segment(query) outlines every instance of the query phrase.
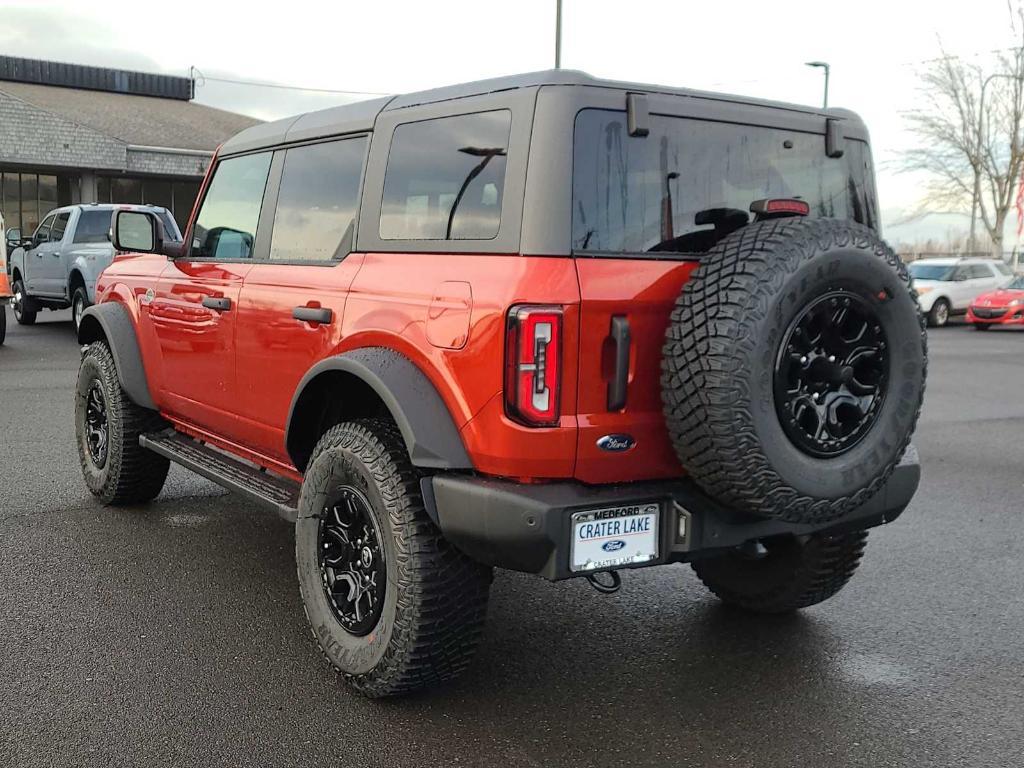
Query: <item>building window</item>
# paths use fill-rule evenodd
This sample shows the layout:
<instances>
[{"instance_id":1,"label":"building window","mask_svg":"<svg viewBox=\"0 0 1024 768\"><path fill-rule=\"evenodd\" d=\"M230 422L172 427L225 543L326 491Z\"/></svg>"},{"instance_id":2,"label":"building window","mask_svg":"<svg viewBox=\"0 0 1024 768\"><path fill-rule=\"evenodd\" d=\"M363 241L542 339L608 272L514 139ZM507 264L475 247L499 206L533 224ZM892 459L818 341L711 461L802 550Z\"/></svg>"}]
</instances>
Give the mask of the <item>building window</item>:
<instances>
[{"instance_id":1,"label":"building window","mask_svg":"<svg viewBox=\"0 0 1024 768\"><path fill-rule=\"evenodd\" d=\"M61 181L69 189L66 178L48 174L24 173L6 171L0 174L0 212L3 216L6 228L20 228L24 236L31 234L38 226L40 221L47 213L63 204L71 203L69 199L61 199L58 193Z\"/></svg>"},{"instance_id":2,"label":"building window","mask_svg":"<svg viewBox=\"0 0 1024 768\"><path fill-rule=\"evenodd\" d=\"M97 181L97 202L106 203L145 204L164 207L171 212L177 223L180 230L184 232L199 190L199 182L191 181L136 177L120 177L98 176Z\"/></svg>"}]
</instances>

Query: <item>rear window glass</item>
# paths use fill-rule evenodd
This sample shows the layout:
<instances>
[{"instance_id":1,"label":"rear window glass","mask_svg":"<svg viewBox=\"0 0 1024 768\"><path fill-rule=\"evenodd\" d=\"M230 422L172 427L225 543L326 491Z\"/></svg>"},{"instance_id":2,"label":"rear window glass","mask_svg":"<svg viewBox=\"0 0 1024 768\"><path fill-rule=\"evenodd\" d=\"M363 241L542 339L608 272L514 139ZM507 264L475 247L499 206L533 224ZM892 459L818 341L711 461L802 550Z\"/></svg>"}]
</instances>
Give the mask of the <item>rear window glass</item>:
<instances>
[{"instance_id":1,"label":"rear window glass","mask_svg":"<svg viewBox=\"0 0 1024 768\"><path fill-rule=\"evenodd\" d=\"M998 273L1002 275L1009 276L1013 274L1013 271L1010 266L1002 262L997 262L993 265Z\"/></svg>"},{"instance_id":2,"label":"rear window glass","mask_svg":"<svg viewBox=\"0 0 1024 768\"><path fill-rule=\"evenodd\" d=\"M379 236L383 239L409 240L493 239L499 230L511 117L508 109L469 115L443 118L399 125L394 132L385 178Z\"/></svg>"},{"instance_id":3,"label":"rear window glass","mask_svg":"<svg viewBox=\"0 0 1024 768\"><path fill-rule=\"evenodd\" d=\"M74 243L104 243L109 242L108 236L111 226L112 210L84 210L80 216L76 226Z\"/></svg>"},{"instance_id":4,"label":"rear window glass","mask_svg":"<svg viewBox=\"0 0 1024 768\"><path fill-rule=\"evenodd\" d=\"M810 204L811 215L847 219L874 226L876 221L869 151L865 142L846 140L843 158L826 157L824 136L778 129L651 115L649 136L629 137L625 112L590 109L579 112L575 126L573 186L573 250L636 253L655 251L690 253L706 251L728 234L754 219L748 208L754 201L769 198L799 198Z\"/></svg>"},{"instance_id":5,"label":"rear window glass","mask_svg":"<svg viewBox=\"0 0 1024 768\"><path fill-rule=\"evenodd\" d=\"M351 249L360 182L366 150L366 141L364 137L291 148L286 151L273 231L270 258L274 260L294 261L299 260L321 261L343 258Z\"/></svg>"}]
</instances>

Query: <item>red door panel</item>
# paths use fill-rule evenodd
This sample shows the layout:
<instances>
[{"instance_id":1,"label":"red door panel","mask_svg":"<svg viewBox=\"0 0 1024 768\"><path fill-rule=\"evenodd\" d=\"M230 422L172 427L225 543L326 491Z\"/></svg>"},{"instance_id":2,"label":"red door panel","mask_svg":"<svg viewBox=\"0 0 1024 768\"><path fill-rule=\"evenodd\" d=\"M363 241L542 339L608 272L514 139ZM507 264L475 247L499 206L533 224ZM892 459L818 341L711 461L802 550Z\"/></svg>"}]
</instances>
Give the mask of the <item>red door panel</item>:
<instances>
[{"instance_id":1,"label":"red door panel","mask_svg":"<svg viewBox=\"0 0 1024 768\"><path fill-rule=\"evenodd\" d=\"M593 258L576 260L581 296L578 415L579 437L576 477L584 482L602 483L678 476L682 471L668 438L663 416L660 383L662 347L671 310L683 284L698 264L693 262ZM608 411L608 386L614 372L611 326L613 316L625 317L629 324L631 343L626 404L624 409L614 412ZM629 434L636 442L634 447L623 453L608 452L598 447L597 440L608 434Z\"/></svg>"},{"instance_id":2,"label":"red door panel","mask_svg":"<svg viewBox=\"0 0 1024 768\"><path fill-rule=\"evenodd\" d=\"M234 434L235 388L235 366L234 343L237 304L243 279L251 267L249 263L217 263L177 259L169 262L158 281L153 296L146 301L149 324L159 346L163 385L162 408L170 415L229 438ZM222 308L204 305L204 299L210 304L221 302Z\"/></svg>"},{"instance_id":3,"label":"red door panel","mask_svg":"<svg viewBox=\"0 0 1024 768\"><path fill-rule=\"evenodd\" d=\"M320 360L329 356L340 345L347 292L362 263L363 255L353 253L334 265L291 265L256 262L246 278L239 301L236 339L238 442L256 451L281 461L289 461L284 444L284 435L290 404L302 377ZM293 317L293 310L298 307L331 309L331 321L323 324L306 322Z\"/></svg>"}]
</instances>

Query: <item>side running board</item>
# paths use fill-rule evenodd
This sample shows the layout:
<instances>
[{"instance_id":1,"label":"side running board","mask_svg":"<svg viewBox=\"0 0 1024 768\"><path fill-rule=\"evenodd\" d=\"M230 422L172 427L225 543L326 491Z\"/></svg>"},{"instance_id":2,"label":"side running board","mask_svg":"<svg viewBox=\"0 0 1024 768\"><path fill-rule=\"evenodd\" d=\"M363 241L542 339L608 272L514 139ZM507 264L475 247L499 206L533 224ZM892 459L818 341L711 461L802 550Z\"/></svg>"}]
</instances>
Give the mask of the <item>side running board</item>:
<instances>
[{"instance_id":1,"label":"side running board","mask_svg":"<svg viewBox=\"0 0 1024 768\"><path fill-rule=\"evenodd\" d=\"M169 429L161 432L139 435L140 446L163 456L173 462L181 465L229 490L276 512L282 517L292 522L296 520L300 485L296 482L270 474L251 464L230 456L199 441Z\"/></svg>"}]
</instances>

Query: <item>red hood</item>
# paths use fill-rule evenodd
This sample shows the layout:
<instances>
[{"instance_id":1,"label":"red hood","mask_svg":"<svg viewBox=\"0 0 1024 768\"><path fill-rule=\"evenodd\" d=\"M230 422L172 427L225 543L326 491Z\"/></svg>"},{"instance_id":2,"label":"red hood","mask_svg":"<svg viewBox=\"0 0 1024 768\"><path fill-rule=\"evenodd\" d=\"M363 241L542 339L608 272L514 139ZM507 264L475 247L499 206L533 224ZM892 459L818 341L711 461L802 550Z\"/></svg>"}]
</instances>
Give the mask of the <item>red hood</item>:
<instances>
[{"instance_id":1,"label":"red hood","mask_svg":"<svg viewBox=\"0 0 1024 768\"><path fill-rule=\"evenodd\" d=\"M973 306L986 307L1005 307L1012 301L1019 299L1024 299L1024 290L1014 289L998 289L998 290L985 293L978 296L972 303Z\"/></svg>"}]
</instances>

